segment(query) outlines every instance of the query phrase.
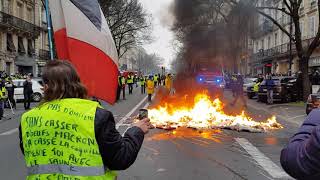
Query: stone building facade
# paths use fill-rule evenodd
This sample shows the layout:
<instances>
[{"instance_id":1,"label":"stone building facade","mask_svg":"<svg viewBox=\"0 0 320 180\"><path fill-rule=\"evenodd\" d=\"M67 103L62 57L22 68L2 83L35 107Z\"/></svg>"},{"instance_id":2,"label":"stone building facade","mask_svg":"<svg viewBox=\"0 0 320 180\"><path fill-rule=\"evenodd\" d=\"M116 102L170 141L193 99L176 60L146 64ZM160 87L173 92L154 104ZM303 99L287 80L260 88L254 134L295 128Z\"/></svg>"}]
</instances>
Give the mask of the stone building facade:
<instances>
[{"instance_id":1,"label":"stone building facade","mask_svg":"<svg viewBox=\"0 0 320 180\"><path fill-rule=\"evenodd\" d=\"M21 74L32 73L37 77L41 72L41 68L49 58L46 22L45 17L44 8L41 0L0 0L0 71L4 71L8 74L23 73Z\"/></svg>"},{"instance_id":2,"label":"stone building facade","mask_svg":"<svg viewBox=\"0 0 320 180\"><path fill-rule=\"evenodd\" d=\"M250 71L252 75L271 73L276 74L287 74L290 70L290 62L291 64L291 73L295 73L299 70L298 59L294 42L291 42L291 52L290 49L290 42L288 36L269 20L261 15L260 15L255 18L257 26L250 43L252 46L252 53L249 60ZM303 44L306 45L310 44L312 40L315 36L319 25L318 18L317 0L303 0L300 10L300 27L302 34ZM290 25L291 19L288 15L276 10L266 9L265 13L276 19L289 33L292 27L292 34L294 31L294 26ZM258 6L263 7L269 6L272 7L285 8L285 5L279 0L260 0ZM320 68L320 49L317 49L313 54L310 60L310 70L317 68ZM292 58L289 57L291 53Z\"/></svg>"}]
</instances>

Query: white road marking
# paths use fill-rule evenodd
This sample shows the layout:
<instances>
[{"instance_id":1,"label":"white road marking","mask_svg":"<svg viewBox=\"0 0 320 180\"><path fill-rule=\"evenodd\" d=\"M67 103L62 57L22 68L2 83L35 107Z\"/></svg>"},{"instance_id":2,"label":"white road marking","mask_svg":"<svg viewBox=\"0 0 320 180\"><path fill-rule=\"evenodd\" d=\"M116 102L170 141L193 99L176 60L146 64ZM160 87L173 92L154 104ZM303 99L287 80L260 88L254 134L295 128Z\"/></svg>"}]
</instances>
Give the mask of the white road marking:
<instances>
[{"instance_id":1,"label":"white road marking","mask_svg":"<svg viewBox=\"0 0 320 180\"><path fill-rule=\"evenodd\" d=\"M116 129L118 129L125 121L126 120L129 118L130 118L130 117L142 104L146 101L148 97L147 96L143 99L142 100L142 101L135 106L128 114L119 121L116 125Z\"/></svg>"},{"instance_id":2,"label":"white road marking","mask_svg":"<svg viewBox=\"0 0 320 180\"><path fill-rule=\"evenodd\" d=\"M0 134L0 136L6 136L11 135L17 132L18 132L18 128L14 128L16 129L12 129L3 133Z\"/></svg>"},{"instance_id":3,"label":"white road marking","mask_svg":"<svg viewBox=\"0 0 320 180\"><path fill-rule=\"evenodd\" d=\"M123 132L122 136L124 136L124 135L129 128L131 128L131 124L122 124L118 126L127 126L126 130ZM142 108L145 109L151 104L149 103L150 102L146 103L146 105ZM118 129L118 128L117 127L117 129Z\"/></svg>"},{"instance_id":4,"label":"white road marking","mask_svg":"<svg viewBox=\"0 0 320 180\"><path fill-rule=\"evenodd\" d=\"M236 141L246 150L248 154L250 154L257 163L267 172L268 172L271 177L276 178L289 178L291 179L289 175L285 173L282 169L273 162L260 151L254 146L246 139L242 138L235 138Z\"/></svg>"}]
</instances>

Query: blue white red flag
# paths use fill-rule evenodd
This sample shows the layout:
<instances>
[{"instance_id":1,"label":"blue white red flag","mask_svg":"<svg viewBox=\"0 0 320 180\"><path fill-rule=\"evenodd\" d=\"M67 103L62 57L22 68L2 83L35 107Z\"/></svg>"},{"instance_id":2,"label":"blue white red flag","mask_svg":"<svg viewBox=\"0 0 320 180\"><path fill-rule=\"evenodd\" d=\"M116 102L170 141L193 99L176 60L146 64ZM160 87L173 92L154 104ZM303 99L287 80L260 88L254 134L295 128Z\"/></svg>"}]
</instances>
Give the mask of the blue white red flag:
<instances>
[{"instance_id":1,"label":"blue white red flag","mask_svg":"<svg viewBox=\"0 0 320 180\"><path fill-rule=\"evenodd\" d=\"M115 44L103 13L97 0L49 0L49 4L54 32L54 37L57 53L59 59L69 60L76 68L80 76L81 80L87 87L90 96L94 96L113 104L116 99L116 91L118 84L118 57Z\"/></svg>"}]
</instances>

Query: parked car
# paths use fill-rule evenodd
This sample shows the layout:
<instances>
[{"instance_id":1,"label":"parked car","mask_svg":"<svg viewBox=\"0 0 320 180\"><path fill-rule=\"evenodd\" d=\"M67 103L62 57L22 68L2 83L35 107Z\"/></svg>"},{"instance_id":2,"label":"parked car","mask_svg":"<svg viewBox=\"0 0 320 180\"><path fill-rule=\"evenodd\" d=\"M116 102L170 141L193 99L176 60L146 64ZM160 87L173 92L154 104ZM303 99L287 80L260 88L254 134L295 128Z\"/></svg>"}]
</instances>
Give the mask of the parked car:
<instances>
[{"instance_id":1,"label":"parked car","mask_svg":"<svg viewBox=\"0 0 320 180\"><path fill-rule=\"evenodd\" d=\"M306 114L309 114L312 110L320 107L320 93L316 94L310 94L307 101L306 110Z\"/></svg>"},{"instance_id":2,"label":"parked car","mask_svg":"<svg viewBox=\"0 0 320 180\"><path fill-rule=\"evenodd\" d=\"M32 98L33 101L37 102L41 101L41 100L43 96L43 89L42 91L43 86L40 84L41 82L40 80L32 79L32 87L33 91ZM15 85L16 86L14 96L17 101L24 100L23 87L23 83L26 81L23 79L15 79L17 80L13 80L13 82Z\"/></svg>"},{"instance_id":3,"label":"parked car","mask_svg":"<svg viewBox=\"0 0 320 180\"><path fill-rule=\"evenodd\" d=\"M258 78L245 78L244 81L243 88L244 92L247 92L248 88L249 87L253 87L256 82L257 82Z\"/></svg>"},{"instance_id":4,"label":"parked car","mask_svg":"<svg viewBox=\"0 0 320 180\"><path fill-rule=\"evenodd\" d=\"M294 100L297 95L296 78L292 77L274 77L272 78L274 81L275 85L273 88L273 98L275 101L290 102ZM258 95L258 100L261 102L266 102L267 100L267 93L266 80L264 80L260 85Z\"/></svg>"}]
</instances>

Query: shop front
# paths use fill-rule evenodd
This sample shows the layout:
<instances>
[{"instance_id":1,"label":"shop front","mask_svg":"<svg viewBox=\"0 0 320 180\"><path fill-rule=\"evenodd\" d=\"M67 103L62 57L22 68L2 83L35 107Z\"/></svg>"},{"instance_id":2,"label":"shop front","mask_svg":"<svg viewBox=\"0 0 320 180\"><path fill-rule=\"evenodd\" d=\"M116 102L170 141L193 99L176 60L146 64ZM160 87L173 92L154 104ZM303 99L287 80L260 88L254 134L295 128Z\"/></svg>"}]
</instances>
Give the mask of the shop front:
<instances>
[{"instance_id":1,"label":"shop front","mask_svg":"<svg viewBox=\"0 0 320 180\"><path fill-rule=\"evenodd\" d=\"M35 66L35 59L31 57L27 56L17 56L15 60L15 64L17 67L17 73L22 74L27 74L31 73L34 74Z\"/></svg>"}]
</instances>

